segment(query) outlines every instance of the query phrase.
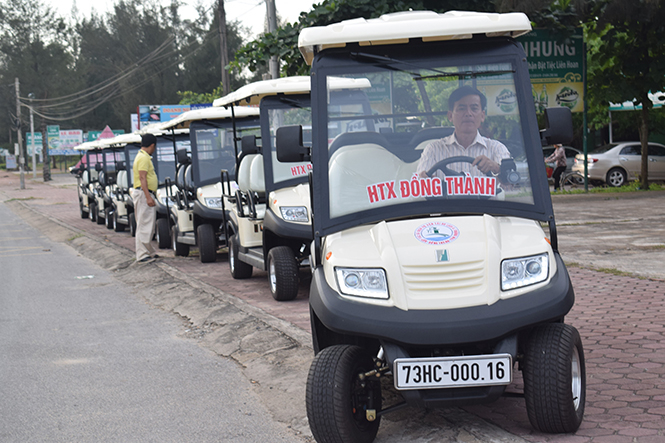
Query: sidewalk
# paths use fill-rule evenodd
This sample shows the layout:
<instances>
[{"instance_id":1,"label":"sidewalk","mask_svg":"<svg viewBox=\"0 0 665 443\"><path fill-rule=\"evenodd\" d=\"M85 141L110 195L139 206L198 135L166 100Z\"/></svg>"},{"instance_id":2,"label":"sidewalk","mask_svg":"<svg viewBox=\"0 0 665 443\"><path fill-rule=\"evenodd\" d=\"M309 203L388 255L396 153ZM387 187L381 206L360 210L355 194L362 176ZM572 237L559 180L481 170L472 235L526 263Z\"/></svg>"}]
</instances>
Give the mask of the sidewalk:
<instances>
[{"instance_id":1,"label":"sidewalk","mask_svg":"<svg viewBox=\"0 0 665 443\"><path fill-rule=\"evenodd\" d=\"M580 330L585 348L587 371L587 396L585 420L576 435L546 435L534 433L529 424L522 398L506 397L492 404L462 408L514 435L514 439L492 440L498 441L569 442L665 442L665 269L665 193L640 193L636 195L605 194L601 195L557 196L553 198L557 220L560 251L568 264L578 301L566 320ZM173 258L171 251L161 251L161 264L198 281L234 295L258 311L285 321L302 331L301 345L305 347L309 329L307 272L302 274L303 279L297 299L292 302L277 303L271 298L265 273L258 272L249 280L232 280L225 253L219 253L217 263L201 264L197 257ZM79 216L75 180L68 174L55 174L49 184L26 178L26 190L18 190L18 176L0 170L0 200L19 199L21 204L77 230L127 251L128 257L133 249L133 238L127 233L116 233ZM450 411L414 414L410 412L385 417L377 441L407 441L406 436L432 426L445 427L446 422L433 425L433 421L450 416ZM402 436L392 440L383 430L401 430ZM508 390L522 392L522 383L519 377ZM598 272L588 268L607 268L615 271ZM481 420L469 426L480 426Z\"/></svg>"}]
</instances>

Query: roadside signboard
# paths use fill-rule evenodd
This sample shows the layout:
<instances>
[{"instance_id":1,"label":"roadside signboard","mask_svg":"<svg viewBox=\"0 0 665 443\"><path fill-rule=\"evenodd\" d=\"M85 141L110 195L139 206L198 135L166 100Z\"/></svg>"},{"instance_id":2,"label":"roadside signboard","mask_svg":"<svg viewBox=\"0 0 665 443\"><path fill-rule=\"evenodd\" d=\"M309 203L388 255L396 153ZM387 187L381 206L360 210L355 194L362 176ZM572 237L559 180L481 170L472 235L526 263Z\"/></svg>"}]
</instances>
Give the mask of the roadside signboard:
<instances>
[{"instance_id":1,"label":"roadside signboard","mask_svg":"<svg viewBox=\"0 0 665 443\"><path fill-rule=\"evenodd\" d=\"M541 113L546 108L550 106L562 106L569 107L572 112L583 112L584 89L583 78L583 34L581 29L577 29L574 35L564 38L549 30L537 29L517 39L524 47L527 57L532 86L532 92L537 112Z\"/></svg>"}]
</instances>

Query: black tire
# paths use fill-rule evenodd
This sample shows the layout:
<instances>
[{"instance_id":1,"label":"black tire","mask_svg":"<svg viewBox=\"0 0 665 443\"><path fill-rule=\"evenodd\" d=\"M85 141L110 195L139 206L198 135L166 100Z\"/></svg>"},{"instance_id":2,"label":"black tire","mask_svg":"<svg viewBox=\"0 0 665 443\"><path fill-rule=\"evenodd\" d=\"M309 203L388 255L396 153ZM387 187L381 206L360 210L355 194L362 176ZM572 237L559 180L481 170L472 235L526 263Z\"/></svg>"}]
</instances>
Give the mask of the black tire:
<instances>
[{"instance_id":1,"label":"black tire","mask_svg":"<svg viewBox=\"0 0 665 443\"><path fill-rule=\"evenodd\" d=\"M553 323L538 327L531 332L526 344L523 371L526 407L530 423L538 431L548 433L572 433L578 429L583 419L586 393L586 379L583 346L578 332L574 327L561 323Z\"/></svg>"},{"instance_id":2,"label":"black tire","mask_svg":"<svg viewBox=\"0 0 665 443\"><path fill-rule=\"evenodd\" d=\"M318 443L370 443L375 439L380 423L380 415L373 421L367 421L365 409L381 410L381 387L378 379L367 379L364 386L358 378L358 373L371 371L374 367L371 356L360 347L348 345L336 345L324 349L315 357L310 368L306 388L306 406L309 423L313 436Z\"/></svg>"},{"instance_id":3,"label":"black tire","mask_svg":"<svg viewBox=\"0 0 665 443\"><path fill-rule=\"evenodd\" d=\"M239 245L237 234L229 238L228 256L229 266L233 279L246 279L251 277L253 272L253 267L250 265L245 263L238 259Z\"/></svg>"},{"instance_id":4,"label":"black tire","mask_svg":"<svg viewBox=\"0 0 665 443\"><path fill-rule=\"evenodd\" d=\"M113 220L114 210L113 212L110 208L106 210L105 224L106 224L107 229L111 230L114 226Z\"/></svg>"},{"instance_id":5,"label":"black tire","mask_svg":"<svg viewBox=\"0 0 665 443\"><path fill-rule=\"evenodd\" d=\"M293 300L298 295L298 264L295 258L293 250L287 246L279 246L271 249L268 254L268 275L271 293L274 299L278 301L286 301Z\"/></svg>"},{"instance_id":6,"label":"black tire","mask_svg":"<svg viewBox=\"0 0 665 443\"><path fill-rule=\"evenodd\" d=\"M89 217L89 212L85 210L84 206L82 202L83 201L79 201L80 210L80 214L82 219L85 219Z\"/></svg>"},{"instance_id":7,"label":"black tire","mask_svg":"<svg viewBox=\"0 0 665 443\"><path fill-rule=\"evenodd\" d=\"M96 222L98 225L102 225L105 224L105 218L101 216L101 214L100 213L102 209L98 206L100 205L96 205Z\"/></svg>"},{"instance_id":8,"label":"black tire","mask_svg":"<svg viewBox=\"0 0 665 443\"><path fill-rule=\"evenodd\" d=\"M617 168L613 168L608 171L606 178L606 184L611 187L619 187L627 184L627 177L626 173L623 169Z\"/></svg>"},{"instance_id":9,"label":"black tire","mask_svg":"<svg viewBox=\"0 0 665 443\"><path fill-rule=\"evenodd\" d=\"M175 255L175 256L179 256L186 257L189 255L189 250L190 248L188 244L179 243L177 240L177 227L173 224L171 231L171 241L172 249Z\"/></svg>"},{"instance_id":10,"label":"black tire","mask_svg":"<svg viewBox=\"0 0 665 443\"><path fill-rule=\"evenodd\" d=\"M214 229L211 224L203 224L198 226L197 231L197 240L200 258L201 263L208 263L215 262L216 260L218 246L217 245L217 241Z\"/></svg>"},{"instance_id":11,"label":"black tire","mask_svg":"<svg viewBox=\"0 0 665 443\"><path fill-rule=\"evenodd\" d=\"M169 249L171 246L171 237L168 219L162 218L158 218L156 221L156 236L159 249Z\"/></svg>"},{"instance_id":12,"label":"black tire","mask_svg":"<svg viewBox=\"0 0 665 443\"><path fill-rule=\"evenodd\" d=\"M92 222L96 222L97 216L97 211L96 204L94 203L89 203L89 210L88 215L89 213L89 218Z\"/></svg>"},{"instance_id":13,"label":"black tire","mask_svg":"<svg viewBox=\"0 0 665 443\"><path fill-rule=\"evenodd\" d=\"M134 237L136 236L136 221L134 212L133 212L128 215L128 220L130 231L131 236Z\"/></svg>"},{"instance_id":14,"label":"black tire","mask_svg":"<svg viewBox=\"0 0 665 443\"><path fill-rule=\"evenodd\" d=\"M113 227L115 232L123 232L125 229L125 225L121 223L120 224L119 217L117 210L116 210L114 211L113 212Z\"/></svg>"}]
</instances>

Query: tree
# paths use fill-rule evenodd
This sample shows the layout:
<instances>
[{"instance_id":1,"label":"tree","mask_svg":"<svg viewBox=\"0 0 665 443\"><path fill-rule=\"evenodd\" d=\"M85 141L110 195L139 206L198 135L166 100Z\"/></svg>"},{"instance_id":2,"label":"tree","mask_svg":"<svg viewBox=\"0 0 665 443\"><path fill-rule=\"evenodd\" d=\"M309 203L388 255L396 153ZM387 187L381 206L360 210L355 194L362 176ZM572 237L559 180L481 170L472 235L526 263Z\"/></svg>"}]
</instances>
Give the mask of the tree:
<instances>
[{"instance_id":1,"label":"tree","mask_svg":"<svg viewBox=\"0 0 665 443\"><path fill-rule=\"evenodd\" d=\"M281 69L282 75L290 76L308 74L309 70L298 50L298 35L303 28L314 26L323 26L353 18L374 18L384 14L411 9L418 10L429 10L440 12L456 9L491 12L495 10L494 3L490 0L337 0L326 0L319 4L314 4L311 12L302 12L297 23L283 25L274 33L267 33L246 45L238 52L232 65L238 68L246 67L253 72L265 65L271 56L276 55L281 62Z\"/></svg>"},{"instance_id":2,"label":"tree","mask_svg":"<svg viewBox=\"0 0 665 443\"><path fill-rule=\"evenodd\" d=\"M649 92L663 91L665 87L665 46L662 41L665 30L665 6L661 0L634 0L630 2L619 0L600 0L598 20L591 22L588 31L590 38L595 42L590 47L589 56L590 62L589 82L593 97L606 108L610 101L618 103L629 101L642 105L639 128L639 134L642 147L642 159L640 179L642 189L648 189L648 151L649 123L652 104L648 97Z\"/></svg>"},{"instance_id":3,"label":"tree","mask_svg":"<svg viewBox=\"0 0 665 443\"><path fill-rule=\"evenodd\" d=\"M25 97L32 92L36 98L35 104L40 104L40 100L59 95L65 95L72 91L71 74L70 69L74 59L66 40L71 36L71 31L63 20L55 16L54 12L38 0L6 0L0 9L0 86L0 103L4 104L0 118L0 142L8 143L9 139L9 127L15 116L16 110L15 106L16 100L13 85L14 79L18 77L21 85L21 94ZM27 127L27 121L23 121L23 128ZM25 117L27 113L23 112L21 116Z\"/></svg>"}]
</instances>

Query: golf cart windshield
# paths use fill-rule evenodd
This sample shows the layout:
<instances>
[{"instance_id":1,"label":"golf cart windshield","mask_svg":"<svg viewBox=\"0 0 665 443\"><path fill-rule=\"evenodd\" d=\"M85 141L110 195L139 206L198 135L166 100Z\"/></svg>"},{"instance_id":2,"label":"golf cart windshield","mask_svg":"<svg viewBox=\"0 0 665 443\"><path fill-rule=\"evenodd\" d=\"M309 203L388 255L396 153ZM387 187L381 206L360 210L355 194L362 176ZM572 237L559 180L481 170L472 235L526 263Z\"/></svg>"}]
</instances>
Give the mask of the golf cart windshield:
<instances>
[{"instance_id":1,"label":"golf cart windshield","mask_svg":"<svg viewBox=\"0 0 665 443\"><path fill-rule=\"evenodd\" d=\"M321 228L328 232L366 222L431 214L470 214L525 215L539 220L546 217L539 198L542 189L534 190L534 171L542 167L542 150L538 134L530 132L535 123L527 117L533 106L530 88L515 67L521 60L515 47L510 44L474 55L474 46L470 43L463 50L431 53L397 50L391 58L368 53L360 46L358 52L329 51L330 57L321 59L317 88L328 90L329 76L370 79L371 88L363 92L371 105L369 113L360 103L341 106L333 102L328 91L327 107L317 109L325 118L318 121L318 128L327 129L327 134L315 134L314 173L321 186L323 207L317 208L323 219ZM491 160L491 169L483 172L478 168L481 155Z\"/></svg>"},{"instance_id":2,"label":"golf cart windshield","mask_svg":"<svg viewBox=\"0 0 665 443\"><path fill-rule=\"evenodd\" d=\"M126 165L128 173L128 186L133 188L133 168L134 160L140 149L139 145L135 143L128 143L124 149L125 153Z\"/></svg>"},{"instance_id":3,"label":"golf cart windshield","mask_svg":"<svg viewBox=\"0 0 665 443\"><path fill-rule=\"evenodd\" d=\"M266 190L270 191L307 182L307 176L312 167L310 162L287 163L278 161L275 146L275 135L278 128L287 125L301 125L304 129L303 142L306 146L311 147L311 111L309 95L294 95L286 97L265 97L261 103L261 119L268 124L262 125L262 146L266 177Z\"/></svg>"},{"instance_id":4,"label":"golf cart windshield","mask_svg":"<svg viewBox=\"0 0 665 443\"><path fill-rule=\"evenodd\" d=\"M233 123L231 119L217 121L211 120L191 122L190 132L193 180L197 187L220 182L221 178L221 171L225 170L229 172L231 180L235 180L236 156L236 145L234 141ZM236 134L237 140L247 135L260 135L260 126L258 116L244 119L236 119ZM241 143L238 141L238 150Z\"/></svg>"},{"instance_id":5,"label":"golf cart windshield","mask_svg":"<svg viewBox=\"0 0 665 443\"><path fill-rule=\"evenodd\" d=\"M166 177L174 181L176 172L175 155L173 139L173 135L167 136L161 136L157 137L156 151L153 157L156 159L155 164L155 168L160 186L164 185ZM177 134L175 137L175 150L186 149L189 153L191 150L189 134Z\"/></svg>"}]
</instances>

